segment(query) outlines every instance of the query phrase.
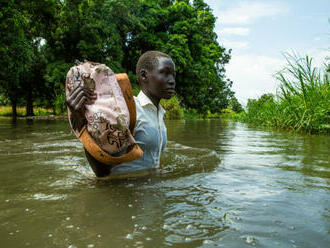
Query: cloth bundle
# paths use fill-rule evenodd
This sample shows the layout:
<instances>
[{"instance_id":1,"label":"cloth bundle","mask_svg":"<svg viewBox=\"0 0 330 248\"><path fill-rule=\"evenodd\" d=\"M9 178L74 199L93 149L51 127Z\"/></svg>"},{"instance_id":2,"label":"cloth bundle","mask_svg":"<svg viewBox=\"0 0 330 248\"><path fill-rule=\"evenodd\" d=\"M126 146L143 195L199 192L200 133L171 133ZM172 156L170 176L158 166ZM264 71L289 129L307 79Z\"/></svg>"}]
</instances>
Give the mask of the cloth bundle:
<instances>
[{"instance_id":1,"label":"cloth bundle","mask_svg":"<svg viewBox=\"0 0 330 248\"><path fill-rule=\"evenodd\" d=\"M87 149L91 144L85 144L81 137L84 130L88 131L87 137L89 134L93 139L88 138L88 143L94 141L99 148L108 155L120 152L127 147L130 142L130 146L137 146L131 133L134 128L136 119L135 104L130 83L126 74L115 74L107 65L91 62L86 62L71 68L67 74L66 81L66 94L69 95L77 86L85 87L93 90L97 95L97 99L93 104L85 106L85 115L87 122L86 128L79 132L74 130L76 135ZM100 161L99 157L100 151L91 151L93 156ZM136 156L130 156L133 161L141 156L142 151L139 147L140 151ZM108 162L112 165L122 162L118 158L110 156L113 160L115 158L116 162ZM69 120L71 120L71 113L68 108ZM133 150L132 147L125 152L129 153ZM101 162L105 162L102 155ZM92 144L94 150L96 146Z\"/></svg>"}]
</instances>

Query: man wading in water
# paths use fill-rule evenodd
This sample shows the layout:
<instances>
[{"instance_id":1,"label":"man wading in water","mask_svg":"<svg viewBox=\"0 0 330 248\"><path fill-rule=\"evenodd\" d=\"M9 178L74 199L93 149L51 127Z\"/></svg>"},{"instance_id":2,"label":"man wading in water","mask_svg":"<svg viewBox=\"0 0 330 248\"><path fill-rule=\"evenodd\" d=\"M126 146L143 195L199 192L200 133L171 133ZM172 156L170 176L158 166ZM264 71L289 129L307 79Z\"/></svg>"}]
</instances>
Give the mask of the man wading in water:
<instances>
[{"instance_id":1,"label":"man wading in water","mask_svg":"<svg viewBox=\"0 0 330 248\"><path fill-rule=\"evenodd\" d=\"M151 169L159 167L160 153L165 147L167 142L166 127L163 119L165 111L159 103L161 99L170 99L175 93L175 64L169 55L156 51L148 51L139 58L136 68L136 73L141 90L136 98L134 97L136 108L137 117L136 124L133 135L137 143L144 152L142 157L134 161L120 164L115 166L111 166L101 163L94 158L85 150L86 156L90 165L97 177L104 177L114 175L128 175L134 173L142 174L147 172ZM84 114L84 110L85 104L92 104L97 98L96 94L88 88L79 87L74 89L66 100L67 105L72 113L73 119L72 124L75 129L80 130L86 125L87 121Z\"/></svg>"}]
</instances>

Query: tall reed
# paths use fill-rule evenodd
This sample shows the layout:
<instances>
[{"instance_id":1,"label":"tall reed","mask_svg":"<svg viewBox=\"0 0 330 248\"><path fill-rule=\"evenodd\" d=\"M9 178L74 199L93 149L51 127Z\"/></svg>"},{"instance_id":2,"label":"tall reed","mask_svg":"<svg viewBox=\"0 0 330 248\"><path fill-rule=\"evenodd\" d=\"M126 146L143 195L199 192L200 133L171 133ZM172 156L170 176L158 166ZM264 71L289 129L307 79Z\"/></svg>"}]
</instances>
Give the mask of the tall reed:
<instances>
[{"instance_id":1,"label":"tall reed","mask_svg":"<svg viewBox=\"0 0 330 248\"><path fill-rule=\"evenodd\" d=\"M279 90L275 96L268 95L264 95L257 100L250 100L247 107L248 111L244 119L248 122L259 123L264 125L296 130L304 130L310 133L323 132L330 133L330 105L329 82L329 75L327 71L312 66L312 59L308 56L301 58L295 55L285 54L287 65L280 71L276 73L275 77L280 83Z\"/></svg>"}]
</instances>

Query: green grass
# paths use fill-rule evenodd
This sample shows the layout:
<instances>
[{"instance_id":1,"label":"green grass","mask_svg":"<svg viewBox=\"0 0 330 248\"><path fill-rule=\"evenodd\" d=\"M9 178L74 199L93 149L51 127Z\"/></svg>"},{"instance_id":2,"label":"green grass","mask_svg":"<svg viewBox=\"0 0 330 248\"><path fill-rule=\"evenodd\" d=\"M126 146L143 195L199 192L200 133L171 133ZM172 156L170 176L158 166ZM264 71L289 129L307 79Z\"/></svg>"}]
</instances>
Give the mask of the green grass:
<instances>
[{"instance_id":1,"label":"green grass","mask_svg":"<svg viewBox=\"0 0 330 248\"><path fill-rule=\"evenodd\" d=\"M37 116L44 116L51 115L53 114L53 110L39 107L34 107L34 114ZM11 106L0 106L0 116L12 116L12 110ZM17 116L21 117L26 116L26 114L25 107L17 107Z\"/></svg>"},{"instance_id":2,"label":"green grass","mask_svg":"<svg viewBox=\"0 0 330 248\"><path fill-rule=\"evenodd\" d=\"M299 131L304 131L310 133L330 133L330 106L329 83L329 76L326 71L312 66L312 59L307 56L304 58L299 58L294 55L286 55L287 62L287 66L282 70L276 74L276 79L280 82L280 86L276 95L266 94L255 100L249 100L247 106L247 114L242 116L241 120L251 123L267 126L272 126L283 129L287 129Z\"/></svg>"}]
</instances>

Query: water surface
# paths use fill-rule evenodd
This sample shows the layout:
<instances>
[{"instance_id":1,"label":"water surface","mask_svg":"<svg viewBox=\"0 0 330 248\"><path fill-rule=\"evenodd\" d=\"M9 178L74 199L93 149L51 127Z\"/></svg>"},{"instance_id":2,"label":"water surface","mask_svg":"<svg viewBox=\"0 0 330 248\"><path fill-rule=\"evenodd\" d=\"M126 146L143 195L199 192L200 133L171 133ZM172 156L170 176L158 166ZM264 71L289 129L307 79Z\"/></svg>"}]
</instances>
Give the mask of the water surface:
<instances>
[{"instance_id":1,"label":"water surface","mask_svg":"<svg viewBox=\"0 0 330 248\"><path fill-rule=\"evenodd\" d=\"M249 127L239 123L220 121L167 121L169 145L162 156L161 164L163 168L160 172L146 178L111 182L100 182L95 179L84 156L81 145L74 136L65 120L49 121L41 120L28 123L23 119L12 125L10 119L0 119L0 237L1 247L190 247L329 247L330 235L330 140L329 136L310 136L263 130Z\"/></svg>"}]
</instances>

